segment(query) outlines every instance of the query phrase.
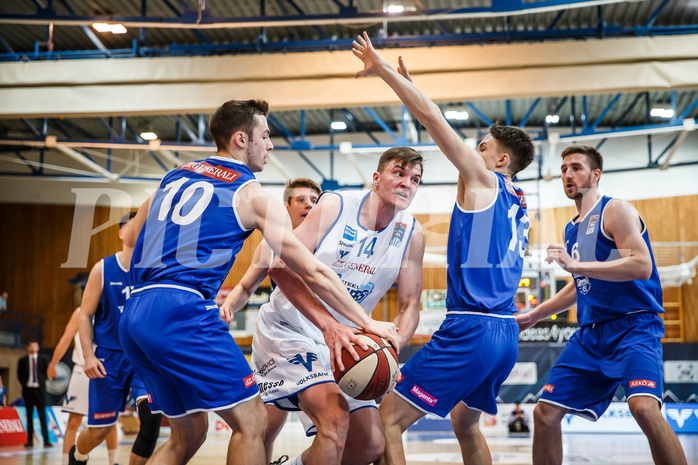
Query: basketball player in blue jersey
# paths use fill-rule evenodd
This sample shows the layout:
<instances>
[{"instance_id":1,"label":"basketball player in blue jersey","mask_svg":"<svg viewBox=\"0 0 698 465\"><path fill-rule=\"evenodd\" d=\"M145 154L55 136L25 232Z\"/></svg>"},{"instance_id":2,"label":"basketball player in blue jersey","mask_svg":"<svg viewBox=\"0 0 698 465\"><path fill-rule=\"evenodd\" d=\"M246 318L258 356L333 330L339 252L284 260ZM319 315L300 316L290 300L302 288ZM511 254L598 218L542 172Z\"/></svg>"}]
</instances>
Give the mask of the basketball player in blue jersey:
<instances>
[{"instance_id":1,"label":"basketball player in blue jersey","mask_svg":"<svg viewBox=\"0 0 698 465\"><path fill-rule=\"evenodd\" d=\"M562 152L562 180L566 196L575 202L578 213L565 228L565 245L549 245L547 263L556 262L573 276L573 280L548 301L542 303L531 312L516 316L522 330L529 328L542 319L577 305L579 329L568 342L552 369L534 413L533 464L561 464L563 459L561 422L566 413L572 413L593 421L598 420L612 401L618 385L623 385L631 413L647 437L655 464L687 464L680 442L660 412L663 395L663 370L661 338L664 334L664 324L658 314L663 312L661 287L645 223L633 206L622 200L602 195L597 187L603 170L603 158L596 149L586 146L570 146Z\"/></svg>"},{"instance_id":2,"label":"basketball player in blue jersey","mask_svg":"<svg viewBox=\"0 0 698 465\"><path fill-rule=\"evenodd\" d=\"M267 243L263 239L255 250L251 264L241 279L226 298L220 309L221 318L228 323L233 320L233 314L245 306L250 297L268 275L268 271L273 259L273 255ZM288 181L283 194L284 204L291 220L291 225L294 230L304 221L310 211L314 207L322 193L321 187L315 182L307 178L296 178ZM287 418L288 412L277 408L272 405L267 405L267 432L265 436L265 448L268 454L267 459L271 460L274 440L283 427ZM271 286L276 287L273 281Z\"/></svg>"},{"instance_id":3,"label":"basketball player in blue jersey","mask_svg":"<svg viewBox=\"0 0 698 465\"><path fill-rule=\"evenodd\" d=\"M114 428L118 419L119 412L124 410L126 400L130 389L138 405L140 424L139 432L133 447L129 463L133 465L144 464L155 449L160 427L161 415L151 413L147 399L147 393L122 349L119 339L119 322L123 308L132 291L128 274L133 248L124 243L121 251L100 261L92 268L84 291L78 318L79 333L84 361L84 373L90 379L88 401L88 428L82 431L68 455L69 463L79 465L87 462L89 452L106 439ZM123 240L136 213L124 215L120 223L119 238Z\"/></svg>"},{"instance_id":4,"label":"basketball player in blue jersey","mask_svg":"<svg viewBox=\"0 0 698 465\"><path fill-rule=\"evenodd\" d=\"M414 86L401 59L397 72L377 54L366 32L355 40L353 52L365 65L356 77L377 75L387 83L427 131L444 154L458 170L457 200L452 214L448 242L447 318L428 343L402 367L403 379L381 403L380 410L386 437L385 453L378 463L405 464L401 433L428 412L443 417L449 414L465 463L491 463L491 456L486 442L478 427L478 420L482 411L493 414L497 411L496 400L500 387L514 366L518 352L518 327L513 316L518 310L513 300L520 281L529 226L524 193L512 184L511 178L533 161L534 149L530 136L518 128L493 125L476 150L467 146L444 118L439 108Z\"/></svg>"},{"instance_id":5,"label":"basketball player in blue jersey","mask_svg":"<svg viewBox=\"0 0 698 465\"><path fill-rule=\"evenodd\" d=\"M395 147L383 153L373 177L373 188L369 191L348 191L326 192L295 232L317 259L331 267L340 277L356 301L369 315L397 279L399 312L394 321L398 329L398 350L408 344L419 320L419 305L422 288L422 263L424 252L424 235L421 225L406 211L416 193L422 174L422 157L413 148ZM325 345L320 331L300 313L297 309L324 308L324 304L313 296L303 283L283 268L271 268L270 273L279 286L268 304L261 306L253 339L252 363L263 400L271 408L297 411L308 435L316 434L312 445L300 455L289 460L286 465L315 465L368 464L379 458L385 445L380 418L375 401L356 400L342 393L334 380L331 366L340 359ZM271 445L278 432L268 428L266 442ZM351 324L340 315L334 314L340 322Z\"/></svg>"},{"instance_id":6,"label":"basketball player in blue jersey","mask_svg":"<svg viewBox=\"0 0 698 465\"><path fill-rule=\"evenodd\" d=\"M227 456L227 464L266 464L263 440L267 417L251 369L220 316L218 307L213 300L244 241L255 229L259 229L272 250L316 292L344 316L366 330L396 342L397 334L393 324L372 320L352 298L336 274L315 259L292 232L288 215L279 201L271 197L259 184L253 174L262 170L273 147L267 123L268 104L262 100L228 101L215 111L209 122L210 131L218 149L217 155L204 160L187 163L165 175L158 189L141 207L127 236L127 244L135 246L131 270L135 286L120 322L121 343L154 400L169 419L172 432L170 439L154 454L149 463L165 464L186 463L205 440L207 428L207 411L215 411L233 430ZM350 346L355 337L350 328L339 324L328 311L309 316L322 330L326 341L334 347Z\"/></svg>"}]
</instances>

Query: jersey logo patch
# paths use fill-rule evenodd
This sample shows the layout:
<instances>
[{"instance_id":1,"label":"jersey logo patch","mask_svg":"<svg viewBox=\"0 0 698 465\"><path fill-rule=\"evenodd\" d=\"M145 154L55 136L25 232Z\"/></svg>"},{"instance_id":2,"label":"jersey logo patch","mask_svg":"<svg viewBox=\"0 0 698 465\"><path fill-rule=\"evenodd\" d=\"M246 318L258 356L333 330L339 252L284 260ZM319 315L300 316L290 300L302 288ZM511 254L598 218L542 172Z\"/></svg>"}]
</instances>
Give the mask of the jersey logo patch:
<instances>
[{"instance_id":1,"label":"jersey logo patch","mask_svg":"<svg viewBox=\"0 0 698 465\"><path fill-rule=\"evenodd\" d=\"M303 365L310 373L312 370L312 362L317 360L317 354L308 352L306 354L306 358L304 361L302 354L296 354L294 357L287 359L288 362L297 365Z\"/></svg>"},{"instance_id":2,"label":"jersey logo patch","mask_svg":"<svg viewBox=\"0 0 698 465\"><path fill-rule=\"evenodd\" d=\"M554 390L554 385L548 384L546 384L543 389L544 391L552 393Z\"/></svg>"},{"instance_id":3,"label":"jersey logo patch","mask_svg":"<svg viewBox=\"0 0 698 465\"><path fill-rule=\"evenodd\" d=\"M231 183L241 176L241 174L233 170L210 164L206 162L190 162L183 165L177 169L182 169L197 173L208 177L226 182Z\"/></svg>"},{"instance_id":4,"label":"jersey logo patch","mask_svg":"<svg viewBox=\"0 0 698 465\"><path fill-rule=\"evenodd\" d=\"M591 286L591 284L588 278L586 277L582 277L578 279L576 279L576 281L577 289L584 295L588 294L590 290Z\"/></svg>"},{"instance_id":5,"label":"jersey logo patch","mask_svg":"<svg viewBox=\"0 0 698 465\"><path fill-rule=\"evenodd\" d=\"M516 190L516 194L522 207L523 208L527 208L527 206L525 194L522 190Z\"/></svg>"},{"instance_id":6,"label":"jersey logo patch","mask_svg":"<svg viewBox=\"0 0 698 465\"><path fill-rule=\"evenodd\" d=\"M357 237L357 231L346 224L343 235L343 238L350 241L356 241Z\"/></svg>"},{"instance_id":7,"label":"jersey logo patch","mask_svg":"<svg viewBox=\"0 0 698 465\"><path fill-rule=\"evenodd\" d=\"M396 223L390 243L391 246L398 247L400 246L404 236L406 229L406 224L402 223Z\"/></svg>"},{"instance_id":8,"label":"jersey logo patch","mask_svg":"<svg viewBox=\"0 0 698 465\"><path fill-rule=\"evenodd\" d=\"M350 251L346 250L348 251L339 250L340 258L344 258Z\"/></svg>"},{"instance_id":9,"label":"jersey logo patch","mask_svg":"<svg viewBox=\"0 0 698 465\"><path fill-rule=\"evenodd\" d=\"M594 233L596 224L597 224L599 217L599 215L594 215L590 217L586 232L586 235L590 235L590 234Z\"/></svg>"}]
</instances>

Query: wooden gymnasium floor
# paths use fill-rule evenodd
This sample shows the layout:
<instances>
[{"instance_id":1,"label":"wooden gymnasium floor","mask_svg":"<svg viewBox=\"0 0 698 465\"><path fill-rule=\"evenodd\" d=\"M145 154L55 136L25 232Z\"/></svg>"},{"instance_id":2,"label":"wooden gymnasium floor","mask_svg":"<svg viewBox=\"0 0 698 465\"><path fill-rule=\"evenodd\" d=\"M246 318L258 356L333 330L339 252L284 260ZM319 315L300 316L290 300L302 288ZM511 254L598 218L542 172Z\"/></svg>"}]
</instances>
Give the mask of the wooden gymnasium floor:
<instances>
[{"instance_id":1,"label":"wooden gymnasium floor","mask_svg":"<svg viewBox=\"0 0 698 465\"><path fill-rule=\"evenodd\" d=\"M612 464L649 465L653 464L646 439L640 434L569 434L564 436L565 464L574 465ZM445 464L462 464L457 443L453 433L408 433L405 438L405 446L409 465ZM495 465L531 464L531 437L488 436L487 439ZM10 446L0 447L0 465L61 465L61 444L56 444L50 449L44 449L39 445L29 451L20 446ZM206 442L191 461L191 465L224 465L228 433L209 434ZM274 458L284 454L294 456L311 442L295 424L288 424L276 443ZM687 456L689 464L698 465L698 435L681 435L680 439ZM122 465L127 464L133 437L124 437L120 439L119 460ZM89 464L94 465L108 465L106 450L103 445L91 453ZM161 441L167 439L163 434Z\"/></svg>"}]
</instances>

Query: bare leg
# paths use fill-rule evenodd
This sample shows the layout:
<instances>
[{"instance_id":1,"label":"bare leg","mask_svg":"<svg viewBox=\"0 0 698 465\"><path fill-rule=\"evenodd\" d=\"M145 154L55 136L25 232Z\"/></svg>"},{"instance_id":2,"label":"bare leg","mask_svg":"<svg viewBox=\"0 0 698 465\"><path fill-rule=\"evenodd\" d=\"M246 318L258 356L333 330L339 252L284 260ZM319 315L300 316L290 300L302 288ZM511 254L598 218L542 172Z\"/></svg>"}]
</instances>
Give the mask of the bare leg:
<instances>
[{"instance_id":1,"label":"bare leg","mask_svg":"<svg viewBox=\"0 0 698 465\"><path fill-rule=\"evenodd\" d=\"M534 410L533 465L558 465L562 463L563 454L562 443L561 422L564 416L567 412L567 409L544 402L539 401Z\"/></svg>"},{"instance_id":2,"label":"bare leg","mask_svg":"<svg viewBox=\"0 0 698 465\"><path fill-rule=\"evenodd\" d=\"M382 401L380 405L379 411L385 434L385 447L383 455L376 463L382 465L403 465L406 463L404 450L402 443L402 435L407 428L425 415L425 413L419 410L391 391Z\"/></svg>"},{"instance_id":3,"label":"bare leg","mask_svg":"<svg viewBox=\"0 0 698 465\"><path fill-rule=\"evenodd\" d=\"M686 459L681 445L676 435L661 414L659 403L655 398L648 396L634 396L628 399L628 404L631 412L646 436L648 438L654 462L658 465L686 465Z\"/></svg>"},{"instance_id":4,"label":"bare leg","mask_svg":"<svg viewBox=\"0 0 698 465\"><path fill-rule=\"evenodd\" d=\"M265 449L268 463L272 461L273 448L274 442L284 425L288 416L288 412L280 409L272 404L264 404L267 412L267 425L264 442Z\"/></svg>"},{"instance_id":5,"label":"bare leg","mask_svg":"<svg viewBox=\"0 0 698 465\"><path fill-rule=\"evenodd\" d=\"M70 450L73 445L75 445L76 441L77 432L82 422L83 416L79 414L74 413L70 413L64 436L63 449L63 453L67 454Z\"/></svg>"},{"instance_id":6,"label":"bare leg","mask_svg":"<svg viewBox=\"0 0 698 465\"><path fill-rule=\"evenodd\" d=\"M230 409L215 412L226 421L233 431L228 448L227 465L268 465L264 448L264 438L267 417L264 405L260 397L257 396Z\"/></svg>"},{"instance_id":7,"label":"bare leg","mask_svg":"<svg viewBox=\"0 0 698 465\"><path fill-rule=\"evenodd\" d=\"M336 384L332 383L324 383L312 386L299 394L299 407L311 418L317 429L317 433L310 447L302 453L303 464L308 465L340 465L349 426L348 403Z\"/></svg>"},{"instance_id":8,"label":"bare leg","mask_svg":"<svg viewBox=\"0 0 698 465\"><path fill-rule=\"evenodd\" d=\"M482 412L468 408L462 401L451 412L451 422L456 436L459 442L464 463L471 464L492 465L491 455L486 441L479 428L478 422Z\"/></svg>"},{"instance_id":9,"label":"bare leg","mask_svg":"<svg viewBox=\"0 0 698 465\"><path fill-rule=\"evenodd\" d=\"M106 441L107 449L110 450L116 449L118 446L118 433L117 428L113 428L111 433L107 436Z\"/></svg>"},{"instance_id":10,"label":"bare leg","mask_svg":"<svg viewBox=\"0 0 698 465\"><path fill-rule=\"evenodd\" d=\"M148 461L149 464L176 465L187 463L204 442L208 426L208 417L206 412L198 412L177 418L169 418L169 422L171 427L171 435L169 440L156 451Z\"/></svg>"},{"instance_id":11,"label":"bare leg","mask_svg":"<svg viewBox=\"0 0 698 465\"><path fill-rule=\"evenodd\" d=\"M82 431L78 438L76 448L79 453L87 455L90 452L102 442L103 442L115 427L115 425L111 425L106 427L89 427Z\"/></svg>"},{"instance_id":12,"label":"bare leg","mask_svg":"<svg viewBox=\"0 0 698 465\"><path fill-rule=\"evenodd\" d=\"M342 465L367 465L372 463L380 458L384 451L385 445L385 439L383 429L378 409L371 407L362 408L350 413L350 418L349 429L345 445L344 454L342 458Z\"/></svg>"}]
</instances>

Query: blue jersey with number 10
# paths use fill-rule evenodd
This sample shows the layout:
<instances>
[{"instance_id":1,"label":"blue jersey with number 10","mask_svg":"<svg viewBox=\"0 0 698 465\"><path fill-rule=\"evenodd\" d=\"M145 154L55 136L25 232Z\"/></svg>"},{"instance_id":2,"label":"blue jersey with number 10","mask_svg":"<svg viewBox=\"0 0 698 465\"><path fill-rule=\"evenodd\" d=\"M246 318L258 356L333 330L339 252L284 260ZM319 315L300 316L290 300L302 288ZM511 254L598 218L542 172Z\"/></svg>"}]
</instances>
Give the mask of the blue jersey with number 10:
<instances>
[{"instance_id":1,"label":"blue jersey with number 10","mask_svg":"<svg viewBox=\"0 0 698 465\"><path fill-rule=\"evenodd\" d=\"M251 170L241 162L228 158L215 156L204 160L187 163L165 175L155 195L145 224L139 236L134 252L131 269L133 281L136 288L157 284L182 286L199 291L206 299L214 298L231 267L244 241L253 231L243 227L236 211L236 194L244 186L257 180Z\"/></svg>"},{"instance_id":2,"label":"blue jersey with number 10","mask_svg":"<svg viewBox=\"0 0 698 465\"><path fill-rule=\"evenodd\" d=\"M448 287L446 303L448 311L478 311L486 313L490 311L517 313L517 308L513 300L521 279L524 253L527 245L529 222L526 212L526 203L523 191L513 185L507 177L498 173L493 173L497 180L497 193L492 203L483 209L475 211L465 211L456 203L451 217L447 253Z\"/></svg>"}]
</instances>

